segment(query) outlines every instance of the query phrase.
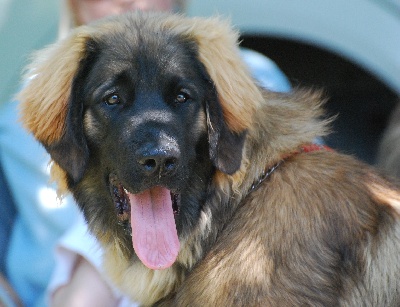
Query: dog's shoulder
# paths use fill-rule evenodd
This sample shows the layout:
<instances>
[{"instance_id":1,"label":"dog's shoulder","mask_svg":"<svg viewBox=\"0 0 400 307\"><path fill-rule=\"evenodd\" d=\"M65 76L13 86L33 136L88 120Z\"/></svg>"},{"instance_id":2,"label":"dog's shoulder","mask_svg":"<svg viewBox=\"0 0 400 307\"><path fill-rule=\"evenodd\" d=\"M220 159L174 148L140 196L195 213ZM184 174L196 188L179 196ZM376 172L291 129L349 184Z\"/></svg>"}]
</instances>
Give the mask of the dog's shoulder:
<instances>
[{"instance_id":1,"label":"dog's shoulder","mask_svg":"<svg viewBox=\"0 0 400 307\"><path fill-rule=\"evenodd\" d=\"M245 197L228 226L221 233L217 242L189 276L176 298L183 305L194 299L199 303L213 302L218 305L239 305L251 302L255 305L341 305L349 305L363 296L364 301L379 302L378 297L383 296L390 306L392 294L399 285L395 275L388 272L387 283L375 288L372 283L377 277L374 267L388 263L396 273L400 268L395 256L400 252L400 224L395 205L400 198L399 187L380 176L368 166L350 157L333 151L320 150L314 152L297 154L287 159L255 190ZM339 295L344 287L350 289L346 298ZM379 195L385 191L392 197ZM275 293L285 293L285 299ZM227 295L214 296L222 291Z\"/></svg>"},{"instance_id":2,"label":"dog's shoulder","mask_svg":"<svg viewBox=\"0 0 400 307\"><path fill-rule=\"evenodd\" d=\"M366 225L378 225L383 211L397 220L400 212L400 184L394 180L386 178L375 169L349 155L345 155L335 151L323 149L311 152L301 152L286 159L275 175L273 184L274 190L270 190L266 183L265 196L273 194L276 187L281 186L283 193L278 196L284 199L288 197L288 202L299 209L304 208L331 218L357 219L348 223L352 225L359 223ZM367 227L370 232L372 228Z\"/></svg>"}]
</instances>

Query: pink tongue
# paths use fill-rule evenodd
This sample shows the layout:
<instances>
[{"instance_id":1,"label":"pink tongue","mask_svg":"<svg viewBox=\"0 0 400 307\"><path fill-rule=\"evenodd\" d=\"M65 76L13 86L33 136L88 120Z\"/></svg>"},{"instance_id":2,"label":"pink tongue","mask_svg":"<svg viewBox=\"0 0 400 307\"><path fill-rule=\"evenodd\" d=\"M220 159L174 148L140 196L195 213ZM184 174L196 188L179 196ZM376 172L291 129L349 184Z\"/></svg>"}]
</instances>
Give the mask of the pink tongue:
<instances>
[{"instance_id":1,"label":"pink tongue","mask_svg":"<svg viewBox=\"0 0 400 307\"><path fill-rule=\"evenodd\" d=\"M151 269L164 269L170 267L176 260L180 247L174 217L171 198L169 189L158 186L138 194L128 194L130 199L131 207L132 242L136 253L142 263Z\"/></svg>"}]
</instances>

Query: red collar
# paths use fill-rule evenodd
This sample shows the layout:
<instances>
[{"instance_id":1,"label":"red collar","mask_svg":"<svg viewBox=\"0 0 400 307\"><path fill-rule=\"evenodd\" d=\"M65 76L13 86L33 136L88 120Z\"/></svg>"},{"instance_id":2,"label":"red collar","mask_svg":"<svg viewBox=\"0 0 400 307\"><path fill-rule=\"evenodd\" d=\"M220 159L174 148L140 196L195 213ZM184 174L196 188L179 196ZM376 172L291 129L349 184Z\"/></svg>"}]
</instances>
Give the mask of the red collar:
<instances>
[{"instance_id":1,"label":"red collar","mask_svg":"<svg viewBox=\"0 0 400 307\"><path fill-rule=\"evenodd\" d=\"M307 152L305 153L316 151L323 150L332 151L334 150L325 145L315 144L309 144L301 146L301 151L299 152Z\"/></svg>"}]
</instances>

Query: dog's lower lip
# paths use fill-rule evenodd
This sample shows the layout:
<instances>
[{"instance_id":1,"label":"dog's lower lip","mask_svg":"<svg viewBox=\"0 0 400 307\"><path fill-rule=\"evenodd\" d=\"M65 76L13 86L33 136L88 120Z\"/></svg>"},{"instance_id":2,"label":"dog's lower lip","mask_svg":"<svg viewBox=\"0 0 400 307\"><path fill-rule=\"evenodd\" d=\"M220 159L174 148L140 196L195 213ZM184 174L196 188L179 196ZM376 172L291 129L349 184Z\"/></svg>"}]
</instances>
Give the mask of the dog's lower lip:
<instances>
[{"instance_id":1,"label":"dog's lower lip","mask_svg":"<svg viewBox=\"0 0 400 307\"><path fill-rule=\"evenodd\" d=\"M115 209L117 214L118 219L120 222L124 222L129 219L130 213L130 204L127 192L125 188L121 185L120 184L116 185L115 186L112 182L111 184L111 188L114 201L115 205Z\"/></svg>"},{"instance_id":2,"label":"dog's lower lip","mask_svg":"<svg viewBox=\"0 0 400 307\"><path fill-rule=\"evenodd\" d=\"M179 193L175 193L171 191L171 196L173 211L175 216L179 215L180 211L180 197L181 197Z\"/></svg>"}]
</instances>

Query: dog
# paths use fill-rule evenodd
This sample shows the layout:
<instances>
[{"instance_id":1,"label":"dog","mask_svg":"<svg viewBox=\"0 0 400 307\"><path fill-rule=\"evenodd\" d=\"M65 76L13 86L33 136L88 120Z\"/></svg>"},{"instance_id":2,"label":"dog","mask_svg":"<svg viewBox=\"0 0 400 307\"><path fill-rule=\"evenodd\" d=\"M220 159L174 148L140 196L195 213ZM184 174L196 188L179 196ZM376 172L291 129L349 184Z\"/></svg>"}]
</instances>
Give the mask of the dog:
<instances>
[{"instance_id":1,"label":"dog","mask_svg":"<svg viewBox=\"0 0 400 307\"><path fill-rule=\"evenodd\" d=\"M324 99L320 93L299 89L285 95L264 91L256 83L241 60L238 49L238 32L220 18L193 18L153 13L131 13L78 28L67 38L41 51L28 67L27 85L19 94L23 123L50 154L53 162L52 175L59 185L60 193L72 192L86 219L90 230L103 246L105 271L121 291L146 306L400 306L400 186L369 166L350 156L313 144L313 140L329 133L330 120L325 117L323 109Z\"/></svg>"}]
</instances>

